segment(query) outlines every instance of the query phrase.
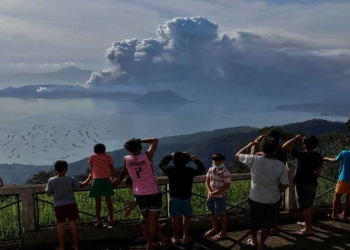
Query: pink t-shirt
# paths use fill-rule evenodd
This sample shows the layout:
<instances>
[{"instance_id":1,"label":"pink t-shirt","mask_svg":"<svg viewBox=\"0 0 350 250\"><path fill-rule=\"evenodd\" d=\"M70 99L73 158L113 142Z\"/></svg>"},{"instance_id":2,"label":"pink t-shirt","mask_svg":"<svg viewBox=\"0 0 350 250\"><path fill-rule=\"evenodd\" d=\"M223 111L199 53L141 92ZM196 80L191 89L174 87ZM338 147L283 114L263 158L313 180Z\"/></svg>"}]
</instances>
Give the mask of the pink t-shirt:
<instances>
[{"instance_id":1,"label":"pink t-shirt","mask_svg":"<svg viewBox=\"0 0 350 250\"><path fill-rule=\"evenodd\" d=\"M106 154L95 154L95 153L91 155L88 162L92 169L92 178L95 179L110 178L110 166L113 165L114 162L110 155Z\"/></svg>"},{"instance_id":2,"label":"pink t-shirt","mask_svg":"<svg viewBox=\"0 0 350 250\"><path fill-rule=\"evenodd\" d=\"M154 171L152 163L149 160L146 154L141 154L137 156L129 155L125 157L126 163L126 168L133 182L133 191L135 195L147 195L156 194L160 192L158 181L154 174Z\"/></svg>"}]
</instances>

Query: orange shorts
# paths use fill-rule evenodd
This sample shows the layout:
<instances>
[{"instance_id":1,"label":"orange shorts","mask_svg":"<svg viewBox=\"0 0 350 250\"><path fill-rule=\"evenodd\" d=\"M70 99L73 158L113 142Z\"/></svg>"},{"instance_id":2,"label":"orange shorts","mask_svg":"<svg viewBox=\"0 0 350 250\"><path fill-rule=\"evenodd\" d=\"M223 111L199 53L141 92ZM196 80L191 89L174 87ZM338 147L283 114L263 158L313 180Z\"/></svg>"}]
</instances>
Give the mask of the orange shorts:
<instances>
[{"instance_id":1,"label":"orange shorts","mask_svg":"<svg viewBox=\"0 0 350 250\"><path fill-rule=\"evenodd\" d=\"M343 180L338 180L335 191L336 194L341 194L341 195L346 193L350 194L350 182L342 181Z\"/></svg>"}]
</instances>

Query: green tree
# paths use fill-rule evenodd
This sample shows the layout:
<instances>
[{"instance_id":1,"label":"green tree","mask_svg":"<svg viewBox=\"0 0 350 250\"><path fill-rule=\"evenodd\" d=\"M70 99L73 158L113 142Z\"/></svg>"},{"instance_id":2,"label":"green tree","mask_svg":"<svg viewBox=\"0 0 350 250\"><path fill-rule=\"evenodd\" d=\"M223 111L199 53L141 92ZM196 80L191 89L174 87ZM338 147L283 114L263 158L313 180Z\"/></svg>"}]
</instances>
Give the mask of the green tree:
<instances>
[{"instance_id":1,"label":"green tree","mask_svg":"<svg viewBox=\"0 0 350 250\"><path fill-rule=\"evenodd\" d=\"M349 134L350 132L350 117L346 123L345 122L346 128L346 130Z\"/></svg>"},{"instance_id":2,"label":"green tree","mask_svg":"<svg viewBox=\"0 0 350 250\"><path fill-rule=\"evenodd\" d=\"M26 181L26 184L32 185L35 184L46 184L49 178L50 178L56 175L55 171L51 170L52 171L40 171L36 174L34 174L32 178Z\"/></svg>"}]
</instances>

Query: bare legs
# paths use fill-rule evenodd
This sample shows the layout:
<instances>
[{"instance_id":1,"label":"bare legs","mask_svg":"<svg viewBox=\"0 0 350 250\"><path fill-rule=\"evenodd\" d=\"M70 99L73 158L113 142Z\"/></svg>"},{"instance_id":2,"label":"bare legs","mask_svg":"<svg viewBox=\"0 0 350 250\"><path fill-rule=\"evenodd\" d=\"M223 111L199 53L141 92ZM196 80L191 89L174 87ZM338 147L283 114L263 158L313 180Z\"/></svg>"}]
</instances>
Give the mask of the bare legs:
<instances>
[{"instance_id":1,"label":"bare legs","mask_svg":"<svg viewBox=\"0 0 350 250\"><path fill-rule=\"evenodd\" d=\"M79 248L79 233L76 221L70 221L69 223L72 235L73 241L73 248L74 250L78 250ZM59 250L65 250L65 231L66 223L64 222L62 223L58 223L57 235L58 239L60 245Z\"/></svg>"}]
</instances>

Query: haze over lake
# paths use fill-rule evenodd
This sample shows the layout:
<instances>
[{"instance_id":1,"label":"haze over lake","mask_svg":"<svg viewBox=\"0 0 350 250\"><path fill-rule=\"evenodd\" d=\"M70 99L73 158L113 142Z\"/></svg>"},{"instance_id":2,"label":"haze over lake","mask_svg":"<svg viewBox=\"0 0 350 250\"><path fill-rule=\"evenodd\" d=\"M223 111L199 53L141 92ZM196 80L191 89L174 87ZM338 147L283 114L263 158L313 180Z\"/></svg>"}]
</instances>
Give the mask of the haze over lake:
<instances>
[{"instance_id":1,"label":"haze over lake","mask_svg":"<svg viewBox=\"0 0 350 250\"><path fill-rule=\"evenodd\" d=\"M248 102L244 96L235 98L233 103L225 103L214 101L200 101L184 105L180 107L166 108L160 105L159 108L145 108L128 101L118 101L98 99L65 99L55 100L33 99L0 98L1 109L0 114L0 151L1 163L42 164L51 164L58 159L64 159L70 162L81 159L90 155L96 142L103 142L109 151L121 148L125 141L133 137L159 137L184 134L221 128L237 126L250 126L259 127L283 124L317 118L339 121L344 121L348 119L341 117L329 117L303 113L280 111L274 109L274 105L265 100L255 100Z\"/></svg>"}]
</instances>

